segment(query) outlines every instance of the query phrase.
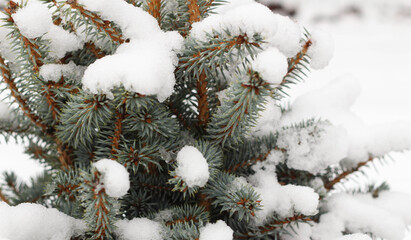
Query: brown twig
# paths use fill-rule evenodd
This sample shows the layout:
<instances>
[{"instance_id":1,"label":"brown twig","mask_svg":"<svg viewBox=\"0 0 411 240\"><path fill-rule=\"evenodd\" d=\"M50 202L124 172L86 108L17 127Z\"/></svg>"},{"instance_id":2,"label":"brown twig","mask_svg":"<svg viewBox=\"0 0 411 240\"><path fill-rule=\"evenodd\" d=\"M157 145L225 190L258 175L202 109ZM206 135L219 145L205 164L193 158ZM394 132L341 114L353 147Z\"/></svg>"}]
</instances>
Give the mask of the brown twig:
<instances>
[{"instance_id":1,"label":"brown twig","mask_svg":"<svg viewBox=\"0 0 411 240\"><path fill-rule=\"evenodd\" d=\"M148 12L150 14L155 18L156 18L160 26L161 22L161 0L147 0Z\"/></svg>"},{"instance_id":2,"label":"brown twig","mask_svg":"<svg viewBox=\"0 0 411 240\"><path fill-rule=\"evenodd\" d=\"M309 222L314 221L310 218L305 216L292 216L294 217L287 218L283 220L279 220L273 221L263 226L259 227L257 232L250 232L245 234L245 236L243 235L236 237L236 239L247 239L257 233L262 234L264 234L273 230L280 228L281 228L285 225L297 221L301 220L299 221Z\"/></svg>"},{"instance_id":3,"label":"brown twig","mask_svg":"<svg viewBox=\"0 0 411 240\"><path fill-rule=\"evenodd\" d=\"M87 48L92 53L93 53L96 58L99 59L105 56L105 53L100 49L93 43L91 41L89 42L88 42L84 44L85 48Z\"/></svg>"},{"instance_id":4,"label":"brown twig","mask_svg":"<svg viewBox=\"0 0 411 240\"><path fill-rule=\"evenodd\" d=\"M189 20L190 24L194 24L193 23L201 20L201 15L200 8L198 4L197 0L188 0L188 4Z\"/></svg>"},{"instance_id":5,"label":"brown twig","mask_svg":"<svg viewBox=\"0 0 411 240\"><path fill-rule=\"evenodd\" d=\"M6 196L2 193L1 188L0 189L0 199L4 202L8 204L10 204L10 202Z\"/></svg>"},{"instance_id":6,"label":"brown twig","mask_svg":"<svg viewBox=\"0 0 411 240\"><path fill-rule=\"evenodd\" d=\"M285 84L288 77L296 68L299 63L303 60L306 55L309 48L312 44L312 40L308 40L303 46L301 51L293 58L290 61L291 67L288 71L286 75L284 77L281 83L281 85Z\"/></svg>"},{"instance_id":7,"label":"brown twig","mask_svg":"<svg viewBox=\"0 0 411 240\"><path fill-rule=\"evenodd\" d=\"M97 28L100 31L107 33L110 38L111 38L113 42L120 43L120 44L125 42L126 41L122 39L122 34L116 31L111 25L110 21L106 21L102 19L101 18L100 16L95 13L91 12L87 10L83 7L79 5L78 5L76 0L72 0L67 2L72 8L78 10L82 16L83 16L91 21Z\"/></svg>"},{"instance_id":8,"label":"brown twig","mask_svg":"<svg viewBox=\"0 0 411 240\"><path fill-rule=\"evenodd\" d=\"M344 179L349 175L355 172L359 171L359 169L363 166L367 165L370 162L374 160L374 158L370 156L366 161L358 163L356 167L350 170L345 171L340 174L331 181L324 184L324 186L327 190L331 190L334 186L336 184L340 182Z\"/></svg>"},{"instance_id":9,"label":"brown twig","mask_svg":"<svg viewBox=\"0 0 411 240\"><path fill-rule=\"evenodd\" d=\"M122 132L122 121L124 120L125 116L125 114L120 112L118 109L116 112L116 119L114 131L114 135L112 139L112 147L111 154L114 156L118 153L119 145L120 140Z\"/></svg>"},{"instance_id":10,"label":"brown twig","mask_svg":"<svg viewBox=\"0 0 411 240\"><path fill-rule=\"evenodd\" d=\"M202 71L200 75L199 76L197 83L197 87L198 113L199 111L198 118L198 125L201 126L206 126L209 120L210 114L208 99L207 88L207 84L205 71Z\"/></svg>"},{"instance_id":11,"label":"brown twig","mask_svg":"<svg viewBox=\"0 0 411 240\"><path fill-rule=\"evenodd\" d=\"M44 133L47 129L47 125L43 124L41 120L31 109L25 99L23 99L16 85L12 79L11 78L11 74L8 68L6 66L5 61L0 55L0 70L4 81L7 85L11 92L11 95L15 98L17 102L20 106L26 116L37 126L41 128Z\"/></svg>"}]
</instances>

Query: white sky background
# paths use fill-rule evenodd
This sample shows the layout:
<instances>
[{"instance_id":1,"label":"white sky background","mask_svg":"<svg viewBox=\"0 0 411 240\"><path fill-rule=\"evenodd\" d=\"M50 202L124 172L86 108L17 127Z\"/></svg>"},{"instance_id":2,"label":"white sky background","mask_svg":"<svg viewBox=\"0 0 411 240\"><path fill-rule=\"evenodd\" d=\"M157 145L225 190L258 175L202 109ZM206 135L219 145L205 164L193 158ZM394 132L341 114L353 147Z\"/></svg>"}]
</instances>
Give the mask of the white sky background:
<instances>
[{"instance_id":1,"label":"white sky background","mask_svg":"<svg viewBox=\"0 0 411 240\"><path fill-rule=\"evenodd\" d=\"M407 18L384 19L374 16L363 19L356 17L348 17L335 21L325 21L320 23L306 22L308 16L303 16L300 21L310 29L318 27L328 31L333 35L335 42L335 56L331 63L326 69L314 72L310 76L305 83L295 86L290 93L293 98L307 91L321 87L329 81L341 76L348 74L355 76L361 84L363 89L361 96L352 109L368 124L379 123L392 120L406 120L411 122L411 16ZM0 142L0 172L7 170L14 170L21 179L26 180L42 171L42 167L36 162L28 159L26 155L22 154L23 150L22 146L14 143L5 144L4 140ZM379 169L379 174L372 174L376 181L388 180L392 189L411 194L411 152L391 154L396 162Z\"/></svg>"}]
</instances>

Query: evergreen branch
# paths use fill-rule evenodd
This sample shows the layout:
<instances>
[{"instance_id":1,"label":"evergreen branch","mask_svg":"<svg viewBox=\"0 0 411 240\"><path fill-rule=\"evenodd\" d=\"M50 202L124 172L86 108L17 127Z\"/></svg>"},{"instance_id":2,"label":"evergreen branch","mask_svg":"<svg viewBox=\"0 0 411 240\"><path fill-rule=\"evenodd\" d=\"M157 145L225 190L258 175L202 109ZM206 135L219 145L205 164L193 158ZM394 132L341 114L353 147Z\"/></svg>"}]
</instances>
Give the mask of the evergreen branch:
<instances>
[{"instance_id":1,"label":"evergreen branch","mask_svg":"<svg viewBox=\"0 0 411 240\"><path fill-rule=\"evenodd\" d=\"M21 95L18 89L11 76L11 73L9 69L5 63L5 61L0 55L0 70L4 81L7 85L11 92L11 94L15 99L23 111L26 116L37 126L40 127L43 132L47 133L48 126L43 123L39 116L38 116L32 111L27 102Z\"/></svg>"},{"instance_id":2,"label":"evergreen branch","mask_svg":"<svg viewBox=\"0 0 411 240\"><path fill-rule=\"evenodd\" d=\"M182 125L187 128L190 129L190 125L187 121L183 115L183 114L180 113L177 108L175 108L173 103L170 101L168 104L168 106L170 110L177 118Z\"/></svg>"},{"instance_id":3,"label":"evergreen branch","mask_svg":"<svg viewBox=\"0 0 411 240\"><path fill-rule=\"evenodd\" d=\"M261 161L265 161L268 156L272 151L274 149L276 149L277 139L277 134L270 134L265 136L247 139L240 143L232 145L228 145L225 150L226 160L224 163L224 167L225 171L239 175L247 175L252 172L248 171L250 166L256 163Z\"/></svg>"},{"instance_id":4,"label":"evergreen branch","mask_svg":"<svg viewBox=\"0 0 411 240\"><path fill-rule=\"evenodd\" d=\"M8 198L2 193L2 189L0 187L0 200L1 200L6 203L9 204L10 204L10 202Z\"/></svg>"},{"instance_id":5,"label":"evergreen branch","mask_svg":"<svg viewBox=\"0 0 411 240\"><path fill-rule=\"evenodd\" d=\"M283 219L278 219L276 218L272 221L267 223L262 226L257 227L253 228L250 228L248 232L244 233L234 233L237 235L235 239L260 239L264 237L262 236L276 236L279 234L279 230L280 230L286 225L290 224L294 222L309 222L313 221L312 219L306 216L301 215L297 215L295 216Z\"/></svg>"},{"instance_id":6,"label":"evergreen branch","mask_svg":"<svg viewBox=\"0 0 411 240\"><path fill-rule=\"evenodd\" d=\"M352 169L344 171L337 176L331 181L325 183L324 186L327 190L331 190L334 186L335 184L339 183L345 179L345 178L351 174L356 172L359 171L360 168L366 165L370 162L372 162L375 158L371 156L368 159L368 160L358 163L357 166Z\"/></svg>"},{"instance_id":7,"label":"evergreen branch","mask_svg":"<svg viewBox=\"0 0 411 240\"><path fill-rule=\"evenodd\" d=\"M193 69L209 71L208 69L214 70L217 65L222 69L226 63L222 60L231 60L234 53L233 50L236 49L239 51L234 54L244 54L246 48L248 53L253 54L255 53L255 48L259 48L262 41L258 36L248 37L247 34L242 34L235 36L224 37L224 38L218 36L222 34L216 33L216 36L209 36L209 41L205 42L198 42L194 39L190 39L188 46L180 60L181 63L177 73L183 72L183 76L187 76ZM201 71L195 71L196 74L203 72Z\"/></svg>"},{"instance_id":8,"label":"evergreen branch","mask_svg":"<svg viewBox=\"0 0 411 240\"><path fill-rule=\"evenodd\" d=\"M206 126L209 121L210 116L210 112L209 108L207 90L207 84L205 71L202 71L197 82L197 86L198 112L199 112L198 117L198 125L201 126Z\"/></svg>"},{"instance_id":9,"label":"evergreen branch","mask_svg":"<svg viewBox=\"0 0 411 240\"><path fill-rule=\"evenodd\" d=\"M46 84L43 87L43 91L46 98L46 100L50 107L50 110L52 114L52 116L55 122L58 122L58 118L60 110L60 108L57 103L55 99L56 99L56 97L54 93L52 91L53 86L56 86L56 84L51 84L50 82Z\"/></svg>"},{"instance_id":10,"label":"evergreen branch","mask_svg":"<svg viewBox=\"0 0 411 240\"><path fill-rule=\"evenodd\" d=\"M59 160L63 168L67 169L69 165L72 165L73 163L71 159L70 154L68 150L68 145L64 144L62 141L57 138L55 138L55 141L57 145L57 149L59 154Z\"/></svg>"},{"instance_id":11,"label":"evergreen branch","mask_svg":"<svg viewBox=\"0 0 411 240\"><path fill-rule=\"evenodd\" d=\"M288 70L286 75L284 76L282 81L277 89L280 93L278 96L281 97L281 95L287 95L287 93L285 93L284 88L288 87L289 84L295 84L298 82L302 81L303 79L300 75L307 75L303 72L310 69L303 63L308 64L309 62L309 57L307 56L307 52L309 48L312 44L312 40L308 39L303 46L301 51L294 57L290 59L289 58L288 66Z\"/></svg>"},{"instance_id":12,"label":"evergreen branch","mask_svg":"<svg viewBox=\"0 0 411 240\"><path fill-rule=\"evenodd\" d=\"M269 150L265 153L263 153L257 156L258 157L251 158L251 159L247 161L241 162L227 169L226 171L231 173L232 172L236 172L239 168L243 168L251 166L258 162L260 162L265 161L267 157L271 152L271 150Z\"/></svg>"},{"instance_id":13,"label":"evergreen branch","mask_svg":"<svg viewBox=\"0 0 411 240\"><path fill-rule=\"evenodd\" d=\"M105 191L104 187L101 187L100 177L102 177L100 173L94 168L91 173L82 172L83 182L81 183L82 203L85 208L84 216L86 221L87 221L93 232L92 239L105 240L113 240L113 231L112 227L114 223L115 219L116 209L114 208L114 204L113 199L108 196Z\"/></svg>"},{"instance_id":14,"label":"evergreen branch","mask_svg":"<svg viewBox=\"0 0 411 240\"><path fill-rule=\"evenodd\" d=\"M93 42L89 41L84 44L84 47L88 49L91 53L93 53L96 58L99 59L105 56L105 53L94 44Z\"/></svg>"},{"instance_id":15,"label":"evergreen branch","mask_svg":"<svg viewBox=\"0 0 411 240\"><path fill-rule=\"evenodd\" d=\"M172 219L169 219L171 220L165 222L165 226L172 227L178 224L182 224L186 223L197 224L200 222L207 222L209 219L209 214L203 207L195 205L184 205L180 207L179 206L172 208L173 213Z\"/></svg>"},{"instance_id":16,"label":"evergreen branch","mask_svg":"<svg viewBox=\"0 0 411 240\"><path fill-rule=\"evenodd\" d=\"M119 145L122 132L122 123L125 118L124 110L126 110L121 106L116 110L116 118L114 131L114 135L112 138L112 148L111 153L113 156L113 157L117 154L118 154Z\"/></svg>"},{"instance_id":17,"label":"evergreen branch","mask_svg":"<svg viewBox=\"0 0 411 240\"><path fill-rule=\"evenodd\" d=\"M198 0L187 0L187 4L189 16L189 23L192 24L201 20L200 5L199 7Z\"/></svg>"},{"instance_id":18,"label":"evergreen branch","mask_svg":"<svg viewBox=\"0 0 411 240\"><path fill-rule=\"evenodd\" d=\"M209 180L206 186L202 191L202 193L207 195L207 199L212 199L212 205L221 209L220 212L225 211L229 213L230 217L236 213L240 222L244 217L247 222L253 216L255 216L255 211L261 210L260 202L261 202L259 194L253 189L251 185L244 185L241 183L237 182L236 177L227 173L221 172L214 178Z\"/></svg>"},{"instance_id":19,"label":"evergreen branch","mask_svg":"<svg viewBox=\"0 0 411 240\"><path fill-rule=\"evenodd\" d=\"M148 13L154 17L155 18L156 18L160 26L161 24L162 18L161 14L162 0L147 0L146 4L147 4L148 9Z\"/></svg>"},{"instance_id":20,"label":"evergreen branch","mask_svg":"<svg viewBox=\"0 0 411 240\"><path fill-rule=\"evenodd\" d=\"M123 153L118 154L118 159L125 164L126 168L131 169L136 173L142 165L148 173L152 173L151 169L153 169L150 164L153 164L155 169L161 170L162 168L159 163L161 159L160 152L159 154L158 147L160 146L160 142L156 142L152 144L138 144L134 143L134 145L128 148L125 145L124 149L129 149L129 152Z\"/></svg>"},{"instance_id":21,"label":"evergreen branch","mask_svg":"<svg viewBox=\"0 0 411 240\"><path fill-rule=\"evenodd\" d=\"M262 80L257 72L249 70L248 75L249 80L243 83L239 82L233 84L228 90L228 99L226 99L219 108L219 112L214 115L208 128L207 127L208 137L214 140L218 143L223 144L229 139L233 139L236 143L247 130L250 127L255 123L259 111L263 109L262 107L265 101L265 97L269 95L272 90L270 84Z\"/></svg>"},{"instance_id":22,"label":"evergreen branch","mask_svg":"<svg viewBox=\"0 0 411 240\"><path fill-rule=\"evenodd\" d=\"M67 3L72 9L77 10L80 14L82 16L86 19L88 19L96 27L98 31L105 33L114 43L118 43L121 44L125 42L123 38L122 34L112 27L110 21L106 21L102 19L99 15L86 9L82 6L78 4L76 0L68 0Z\"/></svg>"},{"instance_id":23,"label":"evergreen branch","mask_svg":"<svg viewBox=\"0 0 411 240\"><path fill-rule=\"evenodd\" d=\"M285 75L281 84L283 84L286 82L286 78L288 78L292 72L293 73L296 70L297 66L302 62L307 55L307 52L309 48L312 44L312 42L313 41L309 40L303 45L302 49L294 58L290 59L289 68L286 75Z\"/></svg>"},{"instance_id":24,"label":"evergreen branch","mask_svg":"<svg viewBox=\"0 0 411 240\"><path fill-rule=\"evenodd\" d=\"M53 146L41 146L41 144L34 142L30 141L30 142L29 146L25 149L25 153L29 154L33 159L43 161L50 164L51 166L57 159L56 154L52 154L56 151L52 148L54 148L54 144Z\"/></svg>"},{"instance_id":25,"label":"evergreen branch","mask_svg":"<svg viewBox=\"0 0 411 240\"><path fill-rule=\"evenodd\" d=\"M8 134L8 135L27 136L33 134L34 134L34 132L31 127L30 125L24 124L15 124L14 122L2 121L0 119L0 133L4 134L4 135Z\"/></svg>"},{"instance_id":26,"label":"evergreen branch","mask_svg":"<svg viewBox=\"0 0 411 240\"><path fill-rule=\"evenodd\" d=\"M6 26L10 27L13 31L13 36L14 40L19 41L24 51L25 56L29 56L27 58L25 57L21 57L25 60L27 60L31 63L32 70L35 74L39 72L39 68L43 65L41 52L40 51L39 45L34 42L37 40L31 40L24 36L18 28L13 19L12 14L16 12L16 10L19 5L15 3L12 1L10 1L9 6L9 8L6 8L5 11L6 12L8 17L6 20L7 25Z\"/></svg>"}]
</instances>

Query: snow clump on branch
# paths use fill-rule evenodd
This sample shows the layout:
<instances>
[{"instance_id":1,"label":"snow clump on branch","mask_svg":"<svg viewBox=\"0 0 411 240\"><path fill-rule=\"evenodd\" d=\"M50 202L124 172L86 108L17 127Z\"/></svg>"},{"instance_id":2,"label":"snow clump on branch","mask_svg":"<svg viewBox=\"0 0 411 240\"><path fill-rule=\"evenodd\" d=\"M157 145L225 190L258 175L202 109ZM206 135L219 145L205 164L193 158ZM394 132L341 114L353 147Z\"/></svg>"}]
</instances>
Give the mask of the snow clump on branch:
<instances>
[{"instance_id":1,"label":"snow clump on branch","mask_svg":"<svg viewBox=\"0 0 411 240\"><path fill-rule=\"evenodd\" d=\"M126 168L119 163L113 160L107 159L102 159L95 163L92 164L102 176L102 180L101 184L105 191L110 197L117 198L124 196L126 194L130 187L129 173L127 172Z\"/></svg>"}]
</instances>

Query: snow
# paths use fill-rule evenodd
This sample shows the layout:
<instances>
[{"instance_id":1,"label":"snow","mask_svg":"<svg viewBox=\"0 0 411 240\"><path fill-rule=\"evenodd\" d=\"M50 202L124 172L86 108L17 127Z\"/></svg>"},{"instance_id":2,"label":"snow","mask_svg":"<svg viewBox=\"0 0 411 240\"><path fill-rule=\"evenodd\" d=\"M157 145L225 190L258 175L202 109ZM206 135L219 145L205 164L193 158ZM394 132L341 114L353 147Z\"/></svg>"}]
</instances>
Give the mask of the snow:
<instances>
[{"instance_id":1,"label":"snow","mask_svg":"<svg viewBox=\"0 0 411 240\"><path fill-rule=\"evenodd\" d=\"M273 14L268 8L261 4L251 1L233 1L227 5L218 10L219 14L210 15L201 21L193 24L190 33L190 37L194 38L201 41L207 41L207 36L212 35L216 32L220 33L222 38L226 37L227 31L233 36L245 35L251 37L256 34L260 34L262 38L266 43L263 47L267 48L268 46L276 47L287 57L293 56L301 49L300 42L302 34L299 25L287 17L279 15Z\"/></svg>"},{"instance_id":2,"label":"snow","mask_svg":"<svg viewBox=\"0 0 411 240\"><path fill-rule=\"evenodd\" d=\"M102 186L107 194L111 197L115 198L119 198L125 195L129 189L130 185L129 174L124 166L117 162L113 160L107 159L103 159L96 162L92 164L102 176L102 180L101 182Z\"/></svg>"},{"instance_id":3,"label":"snow","mask_svg":"<svg viewBox=\"0 0 411 240\"><path fill-rule=\"evenodd\" d=\"M411 224L409 215L411 208L409 204L411 197L403 194L387 192L381 192L380 197L374 198L369 194L359 194L351 195L344 193L333 194L327 201L326 206L327 213L321 216L319 224L313 228L313 240L321 240L332 239L342 235L342 231L348 230L350 232L369 232L379 237L394 240L400 240L404 238L407 224Z\"/></svg>"},{"instance_id":4,"label":"snow","mask_svg":"<svg viewBox=\"0 0 411 240\"><path fill-rule=\"evenodd\" d=\"M368 235L359 233L354 234L346 235L338 239L339 240L372 240Z\"/></svg>"},{"instance_id":5,"label":"snow","mask_svg":"<svg viewBox=\"0 0 411 240\"><path fill-rule=\"evenodd\" d=\"M196 148L192 146L185 146L178 152L177 157L177 167L175 171L177 176L180 176L187 185L189 187L197 187L195 186L201 187L205 186L208 180L210 175L209 170L209 166L206 160L200 151Z\"/></svg>"},{"instance_id":6,"label":"snow","mask_svg":"<svg viewBox=\"0 0 411 240\"><path fill-rule=\"evenodd\" d=\"M257 55L256 60L252 61L251 66L253 70L259 73L263 80L271 84L277 85L281 83L285 75L287 74L288 66L287 58L276 48L270 47Z\"/></svg>"},{"instance_id":7,"label":"snow","mask_svg":"<svg viewBox=\"0 0 411 240\"><path fill-rule=\"evenodd\" d=\"M47 6L37 1L28 1L26 6L17 10L16 13L12 14L13 19L20 31L22 35L28 38L36 38L41 36L48 32L51 26L53 25L52 20L52 16Z\"/></svg>"},{"instance_id":8,"label":"snow","mask_svg":"<svg viewBox=\"0 0 411 240\"><path fill-rule=\"evenodd\" d=\"M277 146L281 149L285 149L287 157L287 166L294 169L308 171L315 174L333 164L337 164L341 160L347 156L348 146L348 139L346 131L342 126L334 126L327 122L318 122L302 128L291 127L280 131L277 140Z\"/></svg>"},{"instance_id":9,"label":"snow","mask_svg":"<svg viewBox=\"0 0 411 240\"><path fill-rule=\"evenodd\" d=\"M311 240L310 236L312 235L312 229L311 225L304 223L296 224L292 223L292 224L286 226L285 229L287 232L287 234L283 234L281 238L281 240Z\"/></svg>"},{"instance_id":10,"label":"snow","mask_svg":"<svg viewBox=\"0 0 411 240\"><path fill-rule=\"evenodd\" d=\"M6 121L10 121L13 120L13 115L10 109L9 108L8 104L4 103L5 102L0 102L0 120Z\"/></svg>"},{"instance_id":11,"label":"snow","mask_svg":"<svg viewBox=\"0 0 411 240\"><path fill-rule=\"evenodd\" d=\"M59 59L64 57L67 52L75 51L81 49L83 46L84 42L76 35L67 31L60 27L55 25L51 25L50 30L45 34L44 38L50 40L49 49L48 49L50 57Z\"/></svg>"},{"instance_id":12,"label":"snow","mask_svg":"<svg viewBox=\"0 0 411 240\"><path fill-rule=\"evenodd\" d=\"M373 156L379 157L384 155L393 151L403 151L411 148L411 121L393 121L384 123L373 125L368 128L369 134L367 144L367 148L369 153Z\"/></svg>"},{"instance_id":13,"label":"snow","mask_svg":"<svg viewBox=\"0 0 411 240\"><path fill-rule=\"evenodd\" d=\"M2 57L13 62L16 61L17 57L10 47L12 45L12 41L10 39L9 34L11 33L12 29L9 28L4 26L4 24L1 20L0 25L0 50ZM0 13L0 19L7 19L7 15L5 13L1 12Z\"/></svg>"},{"instance_id":14,"label":"snow","mask_svg":"<svg viewBox=\"0 0 411 240\"><path fill-rule=\"evenodd\" d=\"M160 240L164 239L163 236L165 232L160 223L150 220L146 218L135 218L131 220L121 220L116 223L117 228L115 231L116 235L119 236L120 240Z\"/></svg>"},{"instance_id":15,"label":"snow","mask_svg":"<svg viewBox=\"0 0 411 240\"><path fill-rule=\"evenodd\" d=\"M253 136L263 136L268 135L271 133L275 133L278 129L279 123L281 116L281 110L279 106L278 106L273 98L269 96L269 97L266 98L265 109L258 114L261 116L259 116L255 125L250 131Z\"/></svg>"},{"instance_id":16,"label":"snow","mask_svg":"<svg viewBox=\"0 0 411 240\"><path fill-rule=\"evenodd\" d=\"M200 228L200 235L199 240L232 240L233 238L233 231L224 221L220 220L219 220L215 223L209 223L204 227Z\"/></svg>"},{"instance_id":17,"label":"snow","mask_svg":"<svg viewBox=\"0 0 411 240\"><path fill-rule=\"evenodd\" d=\"M322 69L328 65L331 60L334 53L334 44L332 36L328 33L322 30L318 29L310 32L310 38L312 45L308 48L307 55L311 58L310 65L313 69Z\"/></svg>"},{"instance_id":18,"label":"snow","mask_svg":"<svg viewBox=\"0 0 411 240\"><path fill-rule=\"evenodd\" d=\"M46 239L61 240L68 240L73 236L82 235L86 229L86 225L83 221L75 219L55 209L45 207L37 204L27 203L23 203L16 206L10 206L0 201L0 238L6 238L13 240L42 240Z\"/></svg>"},{"instance_id":19,"label":"snow","mask_svg":"<svg viewBox=\"0 0 411 240\"><path fill-rule=\"evenodd\" d=\"M303 186L289 185L282 186L278 183L275 171L275 167L265 165L257 164L252 168L256 173L248 178L249 182L260 195L262 208L261 210L255 212L255 218L253 218L253 224L258 226L263 224L267 219L267 217L272 216L274 213L278 216L282 218L292 217L297 213L305 215L313 215L317 212L317 208L319 203L319 196L312 188ZM261 170L263 166L265 170Z\"/></svg>"},{"instance_id":20,"label":"snow","mask_svg":"<svg viewBox=\"0 0 411 240\"><path fill-rule=\"evenodd\" d=\"M119 47L114 55L106 56L98 60L87 68L82 81L84 88L94 94L105 94L109 97L113 97L110 91L114 88L122 86L128 91L134 92L146 95L156 95L159 101L163 101L171 95L175 84L174 71L178 61L176 54L180 49L184 39L176 32L165 32L161 31L156 20L146 12L129 4L122 0L80 0L79 3L84 5L90 10L99 12L103 18L113 21L119 25L125 37L129 38L131 42L123 44Z\"/></svg>"},{"instance_id":21,"label":"snow","mask_svg":"<svg viewBox=\"0 0 411 240\"><path fill-rule=\"evenodd\" d=\"M67 64L45 64L40 67L39 75L46 81L53 81L57 82L61 80L61 77L72 79L76 80L81 78L84 72L85 68L85 67L81 66L77 66L74 62L71 61Z\"/></svg>"}]
</instances>

